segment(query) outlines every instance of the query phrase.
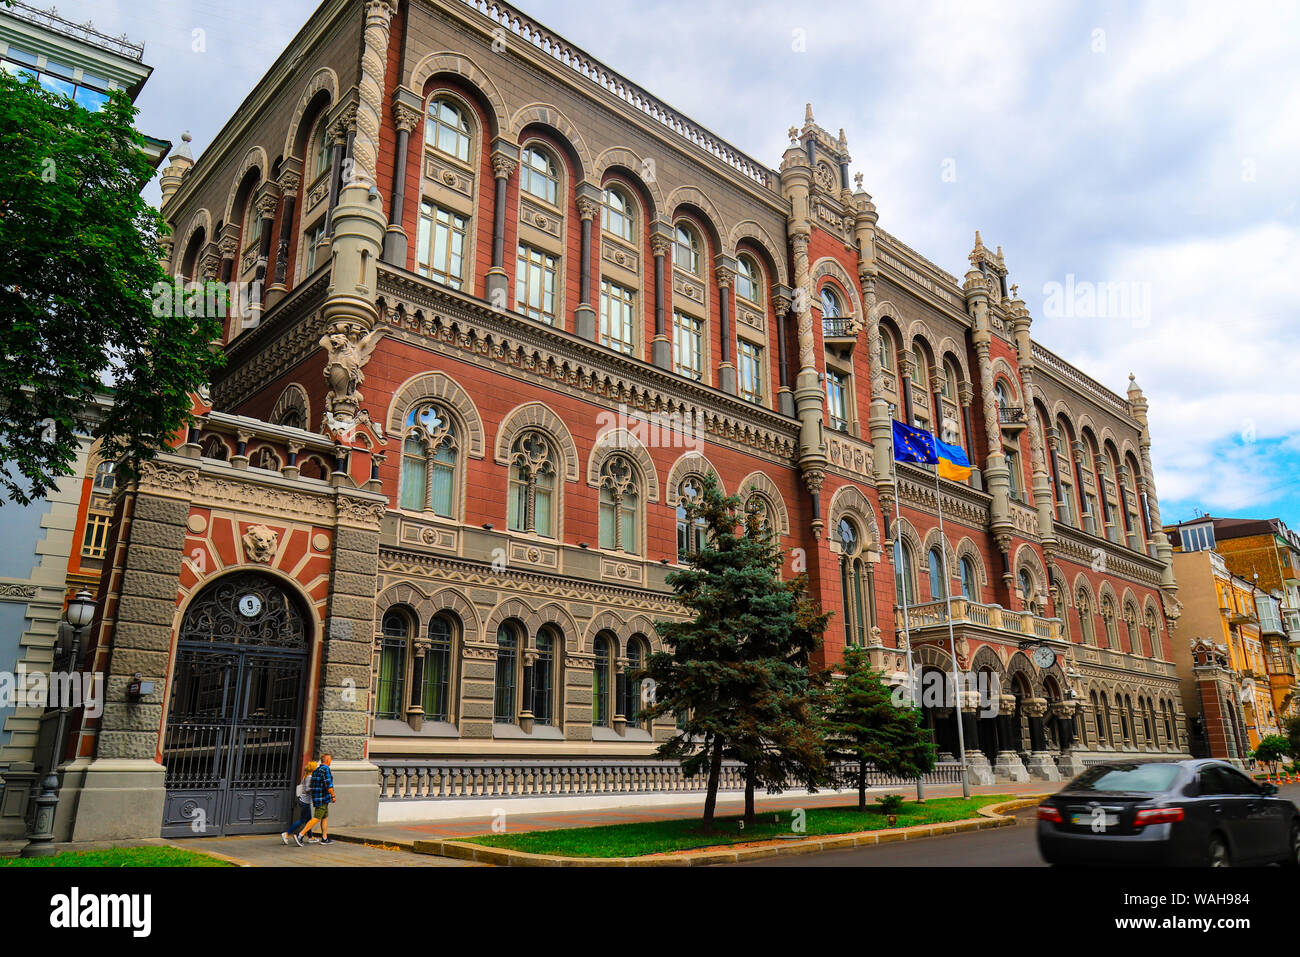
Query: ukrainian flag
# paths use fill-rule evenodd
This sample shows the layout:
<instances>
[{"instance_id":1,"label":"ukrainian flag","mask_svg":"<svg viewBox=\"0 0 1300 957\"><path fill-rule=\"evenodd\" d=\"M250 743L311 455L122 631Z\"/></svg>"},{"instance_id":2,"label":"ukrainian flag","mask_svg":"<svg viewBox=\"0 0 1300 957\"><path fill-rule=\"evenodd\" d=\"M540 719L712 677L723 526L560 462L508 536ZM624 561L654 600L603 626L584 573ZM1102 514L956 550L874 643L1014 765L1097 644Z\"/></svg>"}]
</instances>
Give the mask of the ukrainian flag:
<instances>
[{"instance_id":1,"label":"ukrainian flag","mask_svg":"<svg viewBox=\"0 0 1300 957\"><path fill-rule=\"evenodd\" d=\"M942 442L927 431L893 420L894 458L898 461L937 465L938 476L956 481L963 481L971 477L972 469L969 459L962 448Z\"/></svg>"}]
</instances>

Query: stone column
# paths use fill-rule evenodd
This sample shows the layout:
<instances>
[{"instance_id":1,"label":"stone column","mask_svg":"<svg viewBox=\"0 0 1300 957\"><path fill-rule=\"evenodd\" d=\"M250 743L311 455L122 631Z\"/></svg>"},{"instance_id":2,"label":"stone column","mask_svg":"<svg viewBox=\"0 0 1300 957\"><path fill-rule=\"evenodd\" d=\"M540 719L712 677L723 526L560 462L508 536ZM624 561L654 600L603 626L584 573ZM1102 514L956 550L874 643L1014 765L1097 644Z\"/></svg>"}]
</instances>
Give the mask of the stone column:
<instances>
[{"instance_id":1,"label":"stone column","mask_svg":"<svg viewBox=\"0 0 1300 957\"><path fill-rule=\"evenodd\" d=\"M1034 375L1036 368L1030 337L1031 316L1024 302L1018 296L1017 286L1011 288L1016 295L1009 305L1016 342L1024 410L1029 429L1033 496L1039 524L1039 541L1049 554L1055 550L1054 517L1054 504L1052 492L1052 483L1047 464L1042 425L1035 408L1036 393Z\"/></svg>"},{"instance_id":2,"label":"stone column","mask_svg":"<svg viewBox=\"0 0 1300 957\"><path fill-rule=\"evenodd\" d=\"M503 310L508 306L509 276L504 264L506 211L508 182L518 166L518 147L499 139L494 141L491 159L494 176L494 203L492 263L486 277L486 297L494 307Z\"/></svg>"},{"instance_id":3,"label":"stone column","mask_svg":"<svg viewBox=\"0 0 1300 957\"><path fill-rule=\"evenodd\" d=\"M599 216L603 199L600 189L589 182L578 185L577 205L581 223L579 293L579 301L574 314L574 332L580 338L595 342L597 338L596 312L593 306L593 272L592 265L593 227Z\"/></svg>"},{"instance_id":4,"label":"stone column","mask_svg":"<svg viewBox=\"0 0 1300 957\"><path fill-rule=\"evenodd\" d=\"M275 258L275 267L272 273L272 283L268 290L267 301L268 308L279 301L287 291L287 276L292 238L295 226L295 215L297 195L301 184L301 159L291 158L286 160L279 179L282 198L280 228Z\"/></svg>"},{"instance_id":5,"label":"stone column","mask_svg":"<svg viewBox=\"0 0 1300 957\"><path fill-rule=\"evenodd\" d=\"M614 701L611 710L613 716L611 724L615 732L620 735L625 735L627 723L627 718L623 710L627 681L627 671L628 659L619 656L614 663L615 670Z\"/></svg>"},{"instance_id":6,"label":"stone column","mask_svg":"<svg viewBox=\"0 0 1300 957\"><path fill-rule=\"evenodd\" d=\"M531 733L534 725L534 682L533 677L537 654L535 648L527 648L523 654L522 683L522 709L519 715L519 728L526 733Z\"/></svg>"},{"instance_id":7,"label":"stone column","mask_svg":"<svg viewBox=\"0 0 1300 957\"><path fill-rule=\"evenodd\" d=\"M220 263L219 282L228 283L232 281L235 263L238 259L239 249L238 227L227 225L218 244L220 252Z\"/></svg>"},{"instance_id":8,"label":"stone column","mask_svg":"<svg viewBox=\"0 0 1300 957\"><path fill-rule=\"evenodd\" d=\"M405 211L405 199L409 145L412 132L418 128L423 119L422 105L415 94L405 89L399 89L395 95L392 110L397 135L394 162L394 173L388 226L385 235L382 255L383 261L405 269L409 242L403 226Z\"/></svg>"},{"instance_id":9,"label":"stone column","mask_svg":"<svg viewBox=\"0 0 1300 957\"><path fill-rule=\"evenodd\" d=\"M715 264L715 271L719 297L720 352L718 370L718 387L723 391L733 395L737 394L737 376L735 364L732 357L731 309L731 293L735 270L735 259L719 255Z\"/></svg>"},{"instance_id":10,"label":"stone column","mask_svg":"<svg viewBox=\"0 0 1300 957\"><path fill-rule=\"evenodd\" d=\"M994 772L981 747L979 725L977 714L980 708L980 696L977 690L962 691L961 718L966 759L970 783L974 785L990 785L996 782ZM962 675L963 686L973 687L975 683L972 675L968 673Z\"/></svg>"},{"instance_id":11,"label":"stone column","mask_svg":"<svg viewBox=\"0 0 1300 957\"><path fill-rule=\"evenodd\" d=\"M1003 451L991 362L990 349L992 336L988 312L988 279L976 266L978 254L982 247L977 234L977 246L971 255L972 269L966 273L964 289L969 310L973 318L972 338L976 351L987 453L984 481L986 489L992 496L991 511L991 530L1004 538L1015 533L1015 526L1010 516L1010 474ZM1003 580L1009 582L1010 574L1008 569Z\"/></svg>"},{"instance_id":12,"label":"stone column","mask_svg":"<svg viewBox=\"0 0 1300 957\"><path fill-rule=\"evenodd\" d=\"M1027 769L1032 776L1047 781L1061 781L1060 772L1053 757L1047 749L1046 739L1043 728L1043 721L1048 709L1047 698L1033 697L1022 700L1021 709L1028 721L1031 747L1031 752L1028 757Z\"/></svg>"},{"instance_id":13,"label":"stone column","mask_svg":"<svg viewBox=\"0 0 1300 957\"><path fill-rule=\"evenodd\" d=\"M795 407L793 394L790 388L787 318L791 305L791 296L788 287L781 286L773 289L773 305L777 326L776 332L777 342L778 383L777 409L784 415L794 417Z\"/></svg>"},{"instance_id":14,"label":"stone column","mask_svg":"<svg viewBox=\"0 0 1300 957\"><path fill-rule=\"evenodd\" d=\"M378 183L377 173L381 119L383 108L386 68L392 16L394 12L394 0L367 0L365 7L365 21L356 113L355 137L352 146L355 177L368 187Z\"/></svg>"},{"instance_id":15,"label":"stone column","mask_svg":"<svg viewBox=\"0 0 1300 957\"><path fill-rule=\"evenodd\" d=\"M1019 730L1015 721L1016 699L1013 694L1000 695L998 719L1001 723L1000 738L1000 748L994 770L997 777L1006 780L1021 782L1029 780L1029 774L1019 757Z\"/></svg>"},{"instance_id":16,"label":"stone column","mask_svg":"<svg viewBox=\"0 0 1300 957\"><path fill-rule=\"evenodd\" d=\"M651 346L651 361L654 366L667 370L672 370L672 358L671 345L666 329L666 315L667 307L671 300L671 291L666 287L668 266L666 260L672 244L671 233L671 226L658 222L651 238L651 247L654 260L654 275L655 317L654 336Z\"/></svg>"}]
</instances>

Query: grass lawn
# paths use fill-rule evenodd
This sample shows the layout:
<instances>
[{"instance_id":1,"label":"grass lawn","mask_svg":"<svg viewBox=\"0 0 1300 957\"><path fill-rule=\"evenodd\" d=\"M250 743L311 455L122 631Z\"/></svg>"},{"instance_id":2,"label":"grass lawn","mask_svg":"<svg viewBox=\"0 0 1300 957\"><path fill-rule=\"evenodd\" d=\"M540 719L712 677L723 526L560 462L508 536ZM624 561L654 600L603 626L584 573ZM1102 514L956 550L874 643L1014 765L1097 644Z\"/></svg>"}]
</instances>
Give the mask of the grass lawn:
<instances>
[{"instance_id":1,"label":"grass lawn","mask_svg":"<svg viewBox=\"0 0 1300 957\"><path fill-rule=\"evenodd\" d=\"M869 805L866 812L858 812L856 802L848 806L807 808L803 833L792 832L793 813L789 810L758 812L755 827L741 829L741 816L716 817L712 833L702 833L699 818L479 836L461 839L473 843L530 853L583 857L629 857L780 838L802 838L889 828L888 820L878 807ZM983 795L968 799L946 798L929 800L922 804L906 801L898 814L897 827L953 821L977 817L977 808L1011 799L1009 795Z\"/></svg>"},{"instance_id":2,"label":"grass lawn","mask_svg":"<svg viewBox=\"0 0 1300 957\"><path fill-rule=\"evenodd\" d=\"M147 846L76 852L63 852L49 857L29 858L0 858L0 867L218 867L235 866L228 862L202 854L177 848Z\"/></svg>"}]
</instances>

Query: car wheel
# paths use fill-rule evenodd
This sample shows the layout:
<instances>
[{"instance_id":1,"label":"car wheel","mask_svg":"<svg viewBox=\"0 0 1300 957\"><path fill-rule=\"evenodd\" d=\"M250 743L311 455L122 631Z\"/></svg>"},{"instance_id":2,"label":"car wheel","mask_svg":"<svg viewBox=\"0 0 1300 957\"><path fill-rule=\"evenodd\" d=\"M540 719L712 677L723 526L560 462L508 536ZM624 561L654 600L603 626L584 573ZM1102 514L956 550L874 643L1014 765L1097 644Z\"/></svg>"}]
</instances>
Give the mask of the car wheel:
<instances>
[{"instance_id":1,"label":"car wheel","mask_svg":"<svg viewBox=\"0 0 1300 957\"><path fill-rule=\"evenodd\" d=\"M1295 868L1300 867L1300 820L1292 824L1290 832L1289 854L1281 862L1284 867Z\"/></svg>"},{"instance_id":2,"label":"car wheel","mask_svg":"<svg viewBox=\"0 0 1300 957\"><path fill-rule=\"evenodd\" d=\"M1207 867L1231 867L1231 862L1229 852L1226 844L1221 836L1216 835L1211 837L1207 850Z\"/></svg>"}]
</instances>

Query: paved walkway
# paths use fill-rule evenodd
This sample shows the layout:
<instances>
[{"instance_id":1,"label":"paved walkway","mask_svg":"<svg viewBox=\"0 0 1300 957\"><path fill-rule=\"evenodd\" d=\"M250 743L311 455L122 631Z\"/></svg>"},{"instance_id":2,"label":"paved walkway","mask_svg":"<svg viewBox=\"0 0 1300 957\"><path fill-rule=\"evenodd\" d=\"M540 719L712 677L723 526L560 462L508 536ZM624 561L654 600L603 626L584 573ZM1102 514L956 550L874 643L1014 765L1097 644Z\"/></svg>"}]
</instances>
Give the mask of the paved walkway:
<instances>
[{"instance_id":1,"label":"paved walkway","mask_svg":"<svg viewBox=\"0 0 1300 957\"><path fill-rule=\"evenodd\" d=\"M701 803L639 807L634 806L635 796L629 796L630 807L622 808L507 815L504 824L506 831L519 832L700 817ZM501 826L489 813L478 817L426 822L407 822L337 828L333 833L336 838L408 847L416 840L447 839L492 833L494 823ZM856 793L841 790L794 797L756 797L756 807L759 813L790 809L842 805L856 801ZM973 794L1043 794L1058 789L1061 785L1038 781L973 787ZM723 816L743 813L744 796L729 793L719 798L717 814ZM955 785L926 785L925 796L929 798L961 796L961 786ZM915 787L895 789L874 789L868 791L868 802L874 802L876 796L893 791L914 800ZM484 805L490 811L490 798Z\"/></svg>"},{"instance_id":2,"label":"paved walkway","mask_svg":"<svg viewBox=\"0 0 1300 957\"><path fill-rule=\"evenodd\" d=\"M292 843L284 847L279 834L202 838L173 842L174 846L202 853L213 853L237 864L258 867L436 867L481 866L469 862L411 852L396 848L338 840L329 845L309 844L301 848Z\"/></svg>"}]
</instances>

